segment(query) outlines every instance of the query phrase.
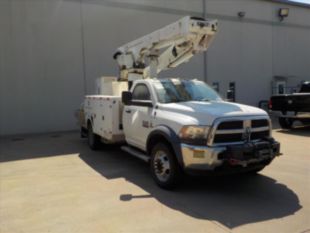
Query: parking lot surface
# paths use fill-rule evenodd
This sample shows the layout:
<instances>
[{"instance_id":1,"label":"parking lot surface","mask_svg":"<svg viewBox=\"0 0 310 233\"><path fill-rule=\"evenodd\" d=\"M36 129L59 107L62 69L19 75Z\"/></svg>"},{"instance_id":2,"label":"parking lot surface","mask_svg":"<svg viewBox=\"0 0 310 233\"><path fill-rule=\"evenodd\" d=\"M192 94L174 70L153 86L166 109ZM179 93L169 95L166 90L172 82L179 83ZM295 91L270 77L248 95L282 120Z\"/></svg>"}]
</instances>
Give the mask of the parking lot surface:
<instances>
[{"instance_id":1,"label":"parking lot surface","mask_svg":"<svg viewBox=\"0 0 310 233\"><path fill-rule=\"evenodd\" d=\"M147 164L123 152L116 146L105 146L99 151L91 151L88 147L85 139L80 139L78 132L4 138L0 141L0 232L41 232L135 232L191 232L263 232L300 233L310 232L310 128L306 127L288 131L277 129L273 130L274 137L281 142L283 156L277 158L257 176L244 175L219 178L193 177L187 178L180 188L174 191L165 191L155 185L150 175Z\"/></svg>"}]
</instances>

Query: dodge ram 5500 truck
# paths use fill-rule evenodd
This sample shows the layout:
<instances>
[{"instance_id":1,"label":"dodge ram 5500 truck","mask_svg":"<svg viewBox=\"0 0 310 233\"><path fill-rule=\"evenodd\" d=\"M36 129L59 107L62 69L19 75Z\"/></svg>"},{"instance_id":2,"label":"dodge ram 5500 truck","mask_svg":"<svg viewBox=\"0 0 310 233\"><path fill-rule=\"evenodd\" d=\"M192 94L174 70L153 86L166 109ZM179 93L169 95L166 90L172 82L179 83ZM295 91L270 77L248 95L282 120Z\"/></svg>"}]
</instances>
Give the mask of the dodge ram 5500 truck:
<instances>
[{"instance_id":1,"label":"dodge ram 5500 truck","mask_svg":"<svg viewBox=\"0 0 310 233\"><path fill-rule=\"evenodd\" d=\"M271 123L268 114L263 110L253 107L235 103L225 102L215 91L202 81L194 80L183 80L178 78L160 79L155 77L161 70L175 67L191 58L194 54L206 50L217 30L217 21L186 17L153 33L119 48L114 57L120 66L120 77L102 79L100 90L105 90L95 95L86 96L81 108L80 121L82 136L87 136L89 145L93 149L98 148L99 143L121 143L123 150L149 163L154 180L161 188L172 188L180 181L182 173L251 172L258 172L271 162L279 153L280 144L272 138ZM150 64L146 65L148 59Z\"/></svg>"}]
</instances>

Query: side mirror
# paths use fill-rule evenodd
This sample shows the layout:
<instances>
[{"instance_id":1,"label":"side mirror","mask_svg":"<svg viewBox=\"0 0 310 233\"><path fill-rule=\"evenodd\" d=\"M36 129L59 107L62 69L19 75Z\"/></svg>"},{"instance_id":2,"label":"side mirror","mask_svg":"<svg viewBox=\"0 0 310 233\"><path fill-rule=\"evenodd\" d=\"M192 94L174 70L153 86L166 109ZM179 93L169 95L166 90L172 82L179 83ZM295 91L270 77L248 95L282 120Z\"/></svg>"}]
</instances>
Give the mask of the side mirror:
<instances>
[{"instance_id":1,"label":"side mirror","mask_svg":"<svg viewBox=\"0 0 310 233\"><path fill-rule=\"evenodd\" d=\"M123 93L122 91L122 101L124 105L131 105L132 101L132 93L128 91L124 91Z\"/></svg>"}]
</instances>

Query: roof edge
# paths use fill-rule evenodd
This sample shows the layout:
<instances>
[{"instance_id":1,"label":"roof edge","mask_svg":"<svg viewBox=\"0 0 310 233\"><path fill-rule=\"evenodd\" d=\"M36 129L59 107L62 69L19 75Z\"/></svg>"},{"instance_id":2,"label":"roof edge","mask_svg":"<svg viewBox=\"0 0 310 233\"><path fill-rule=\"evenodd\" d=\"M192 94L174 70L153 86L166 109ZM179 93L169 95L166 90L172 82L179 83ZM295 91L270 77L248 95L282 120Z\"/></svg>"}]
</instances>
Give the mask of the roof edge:
<instances>
[{"instance_id":1,"label":"roof edge","mask_svg":"<svg viewBox=\"0 0 310 233\"><path fill-rule=\"evenodd\" d=\"M286 0L262 0L265 1L276 3L280 3L290 5L299 7L306 8L310 9L310 4L303 3L299 2L290 1Z\"/></svg>"}]
</instances>

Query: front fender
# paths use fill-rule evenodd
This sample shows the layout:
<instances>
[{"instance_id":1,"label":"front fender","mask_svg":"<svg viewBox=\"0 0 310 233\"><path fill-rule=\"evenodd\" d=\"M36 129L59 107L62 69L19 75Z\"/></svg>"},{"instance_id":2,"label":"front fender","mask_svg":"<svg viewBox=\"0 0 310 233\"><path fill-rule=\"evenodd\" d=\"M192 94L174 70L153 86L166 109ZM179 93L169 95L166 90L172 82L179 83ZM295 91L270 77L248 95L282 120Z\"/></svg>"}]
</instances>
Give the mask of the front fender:
<instances>
[{"instance_id":1,"label":"front fender","mask_svg":"<svg viewBox=\"0 0 310 233\"><path fill-rule=\"evenodd\" d=\"M183 167L184 165L181 149L181 143L179 138L175 131L168 126L164 125L160 125L160 126L155 127L151 133L149 135L147 139L147 153L150 154L151 152L151 148L150 147L152 138L158 137L159 136L165 138L166 141L170 144L177 159L180 165Z\"/></svg>"}]
</instances>

